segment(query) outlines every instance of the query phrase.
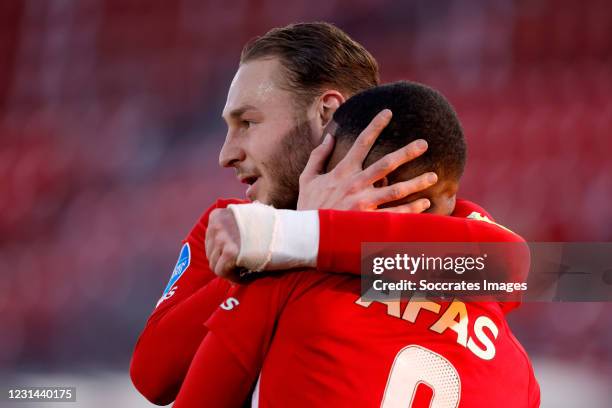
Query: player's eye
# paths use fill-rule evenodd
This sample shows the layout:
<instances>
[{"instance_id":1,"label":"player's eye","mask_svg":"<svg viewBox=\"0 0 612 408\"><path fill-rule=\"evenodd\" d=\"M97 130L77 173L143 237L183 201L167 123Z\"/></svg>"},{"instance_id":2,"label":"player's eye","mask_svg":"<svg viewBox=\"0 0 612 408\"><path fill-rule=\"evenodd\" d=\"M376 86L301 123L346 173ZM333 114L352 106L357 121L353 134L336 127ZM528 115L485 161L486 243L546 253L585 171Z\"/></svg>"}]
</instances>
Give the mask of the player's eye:
<instances>
[{"instance_id":1,"label":"player's eye","mask_svg":"<svg viewBox=\"0 0 612 408\"><path fill-rule=\"evenodd\" d=\"M252 125L256 123L250 120L242 120L241 123L242 126L246 128L248 128L252 126Z\"/></svg>"}]
</instances>

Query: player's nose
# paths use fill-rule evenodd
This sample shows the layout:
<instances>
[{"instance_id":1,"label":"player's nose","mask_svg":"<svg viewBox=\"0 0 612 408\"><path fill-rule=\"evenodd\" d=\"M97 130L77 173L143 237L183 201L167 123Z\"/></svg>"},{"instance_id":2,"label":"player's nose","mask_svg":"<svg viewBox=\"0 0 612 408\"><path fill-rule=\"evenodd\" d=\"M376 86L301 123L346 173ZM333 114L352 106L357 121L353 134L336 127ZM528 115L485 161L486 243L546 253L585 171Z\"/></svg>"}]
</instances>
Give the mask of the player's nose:
<instances>
[{"instance_id":1,"label":"player's nose","mask_svg":"<svg viewBox=\"0 0 612 408\"><path fill-rule=\"evenodd\" d=\"M219 165L222 167L235 167L237 163L238 163L244 160L246 155L244 151L233 139L229 134L226 138L219 155Z\"/></svg>"}]
</instances>

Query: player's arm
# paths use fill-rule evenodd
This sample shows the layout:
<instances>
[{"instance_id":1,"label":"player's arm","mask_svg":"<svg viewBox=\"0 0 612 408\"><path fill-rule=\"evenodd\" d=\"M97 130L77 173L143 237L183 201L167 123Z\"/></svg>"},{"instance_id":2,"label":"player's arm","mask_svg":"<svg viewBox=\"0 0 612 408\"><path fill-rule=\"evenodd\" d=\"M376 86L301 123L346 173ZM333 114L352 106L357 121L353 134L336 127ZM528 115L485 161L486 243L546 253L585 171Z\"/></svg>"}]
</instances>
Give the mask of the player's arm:
<instances>
[{"instance_id":1,"label":"player's arm","mask_svg":"<svg viewBox=\"0 0 612 408\"><path fill-rule=\"evenodd\" d=\"M220 286L227 285L226 281L215 279L204 286L191 296L171 309L163 316L149 321L139 338L132 356L130 367L130 375L133 383L140 393L153 403L160 405L167 405L175 399L194 355L207 332L204 322L220 304L228 288Z\"/></svg>"},{"instance_id":2,"label":"player's arm","mask_svg":"<svg viewBox=\"0 0 612 408\"><path fill-rule=\"evenodd\" d=\"M209 267L203 244L210 212L216 208L225 206L230 202L241 202L236 200L224 202L220 200L205 212L183 243L178 260L172 275L156 307L149 318L136 344L130 367L130 374L135 387L151 402L162 405L167 404L174 399L195 352L202 341L207 331L203 324L223 299L230 283L216 279Z\"/></svg>"},{"instance_id":3,"label":"player's arm","mask_svg":"<svg viewBox=\"0 0 612 408\"><path fill-rule=\"evenodd\" d=\"M242 407L247 399L254 380L251 370L247 370L218 336L213 333L208 333L194 356L193 361L174 404L173 408L204 407Z\"/></svg>"},{"instance_id":4,"label":"player's arm","mask_svg":"<svg viewBox=\"0 0 612 408\"><path fill-rule=\"evenodd\" d=\"M276 275L255 280L251 284L237 286L231 289L226 299L205 324L210 330L199 348L188 371L174 405L175 408L198 407L241 407L247 401L261 371L265 357L271 343L279 316L294 290L295 284L301 278L292 274L287 275Z\"/></svg>"},{"instance_id":5,"label":"player's arm","mask_svg":"<svg viewBox=\"0 0 612 408\"><path fill-rule=\"evenodd\" d=\"M507 229L494 223L480 208L470 203L464 202L464 206L472 206L470 213L481 214L469 219L456 213L454 217L429 214L406 214L383 212L353 212L326 210L319 210L319 241L316 267L322 271L360 274L361 246L362 242L454 242L499 243L500 258L509 261L496 264L500 269L485 268L484 272L494 272L495 276L482 276L486 279L499 279L521 281L526 278L528 263L528 249L523 238Z\"/></svg>"},{"instance_id":6,"label":"player's arm","mask_svg":"<svg viewBox=\"0 0 612 408\"><path fill-rule=\"evenodd\" d=\"M233 205L217 213L216 222L221 222L223 230L232 231L221 236L207 236L207 251L219 253L224 247L239 248L237 256L234 252L222 262L214 263L214 270L218 275L232 278L236 269L241 267L253 271L286 269L300 267L315 267L320 271L361 274L361 243L366 242L448 242L501 243L496 252L496 268L486 268L482 277L486 279L501 279L519 282L526 278L528 270L529 252L524 240L518 235L492 222L480 207L468 202L459 201L454 217L428 214L408 214L385 212L366 212L329 210L309 211L278 210L261 204ZM477 217L465 217L471 214ZM496 276L487 276L492 272Z\"/></svg>"}]
</instances>

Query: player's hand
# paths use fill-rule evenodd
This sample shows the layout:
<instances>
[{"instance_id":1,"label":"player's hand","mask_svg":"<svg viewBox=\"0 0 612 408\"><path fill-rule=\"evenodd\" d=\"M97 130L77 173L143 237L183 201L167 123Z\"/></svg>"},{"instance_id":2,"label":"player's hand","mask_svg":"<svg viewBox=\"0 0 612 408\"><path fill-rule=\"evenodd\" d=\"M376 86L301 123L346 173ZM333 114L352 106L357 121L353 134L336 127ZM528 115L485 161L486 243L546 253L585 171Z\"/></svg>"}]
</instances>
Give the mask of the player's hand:
<instances>
[{"instance_id":1,"label":"player's hand","mask_svg":"<svg viewBox=\"0 0 612 408\"><path fill-rule=\"evenodd\" d=\"M306 166L300 177L300 189L297 210L323 209L355 210L362 211L377 210L380 205L395 201L426 189L437 182L437 175L431 171L410 180L375 188L374 183L382 179L402 165L422 155L427 149L427 141L420 139L412 142L404 147L386 155L364 170L363 163L371 148L382 131L390 122L392 115L390 110L386 109L379 113L361 133L344 158L328 173L322 174L326 162L334 146L333 137L328 134L321 145L314 149ZM380 209L380 211L419 213L426 210L431 204L428 199L423 198L399 206Z\"/></svg>"},{"instance_id":2,"label":"player's hand","mask_svg":"<svg viewBox=\"0 0 612 408\"><path fill-rule=\"evenodd\" d=\"M234 281L239 281L238 270L236 264L240 248L240 232L234 216L230 209L214 209L210 214L205 239L205 249L210 268L217 276Z\"/></svg>"}]
</instances>

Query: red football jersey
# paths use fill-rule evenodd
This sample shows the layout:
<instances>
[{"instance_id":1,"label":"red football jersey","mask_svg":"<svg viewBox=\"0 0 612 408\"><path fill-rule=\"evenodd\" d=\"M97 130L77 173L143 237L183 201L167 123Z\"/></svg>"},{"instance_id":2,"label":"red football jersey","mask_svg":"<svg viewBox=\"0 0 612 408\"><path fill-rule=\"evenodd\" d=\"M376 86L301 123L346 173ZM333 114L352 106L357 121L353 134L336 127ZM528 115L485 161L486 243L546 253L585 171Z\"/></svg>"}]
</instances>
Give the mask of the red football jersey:
<instances>
[{"instance_id":1,"label":"red football jersey","mask_svg":"<svg viewBox=\"0 0 612 408\"><path fill-rule=\"evenodd\" d=\"M192 360L207 333L204 324L226 295L231 285L226 281L218 279L209 269L204 248L204 239L210 212L216 208L222 208L232 203L245 203L241 200L219 200L205 212L183 243L177 264L158 304L148 321L134 351L130 371L133 382L141 393L150 400L158 404L167 404L174 400L189 368ZM489 223L463 218L474 212L487 216L483 209L468 201L458 200L453 217L377 212L370 213L327 210L319 210L320 230L318 269L327 272L345 272L359 275L361 241L411 241L416 242L437 241L504 242L510 240L523 241L519 236ZM523 273L516 268L508 267L507 275L514 275ZM208 336L206 342L214 342L214 336Z\"/></svg>"},{"instance_id":2,"label":"red football jersey","mask_svg":"<svg viewBox=\"0 0 612 408\"><path fill-rule=\"evenodd\" d=\"M253 397L253 406L272 407L330 406L337 407L539 407L539 389L528 357L509 330L499 303L465 303L459 300L443 303L422 300L374 302L360 300L360 279L349 275L334 275L307 271L266 277L249 284L231 289L228 297L207 323L212 342L204 342L196 355L174 407L219 406L240 406L248 397L250 385L260 376Z\"/></svg>"},{"instance_id":3,"label":"red football jersey","mask_svg":"<svg viewBox=\"0 0 612 408\"><path fill-rule=\"evenodd\" d=\"M254 406L375 406L432 407L481 406L534 407L539 405L539 389L527 356L508 328L503 315L504 303L466 303L456 300L452 303L418 302L359 302L360 280L348 275L326 275L313 271L269 276L245 286L235 287L207 323L209 333L197 352L176 402L176 407L215 406L240 406L251 392L251 387L261 373L254 394ZM320 269L354 270L359 268L358 255L360 243L367 240L429 241L522 242L520 237L492 224L483 223L480 219L488 215L481 210L477 220L461 222L456 218L433 216L404 216L402 220L410 220L413 234L408 233L395 214L338 212L320 211L321 232L318 264ZM474 212L467 202L459 202L454 215L464 217ZM508 268L507 274L525 277L525 264L519 262ZM436 222L441 229L430 228Z\"/></svg>"}]
</instances>

